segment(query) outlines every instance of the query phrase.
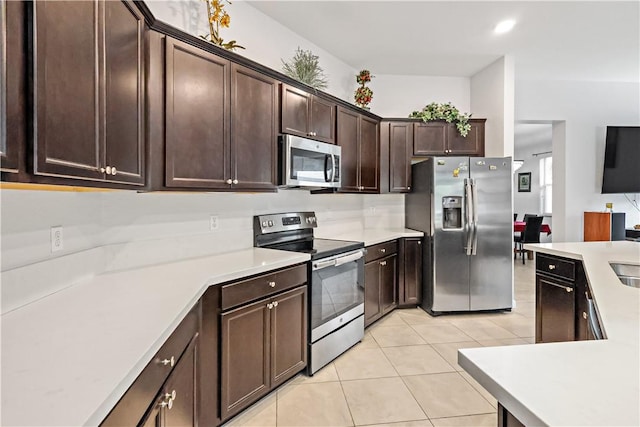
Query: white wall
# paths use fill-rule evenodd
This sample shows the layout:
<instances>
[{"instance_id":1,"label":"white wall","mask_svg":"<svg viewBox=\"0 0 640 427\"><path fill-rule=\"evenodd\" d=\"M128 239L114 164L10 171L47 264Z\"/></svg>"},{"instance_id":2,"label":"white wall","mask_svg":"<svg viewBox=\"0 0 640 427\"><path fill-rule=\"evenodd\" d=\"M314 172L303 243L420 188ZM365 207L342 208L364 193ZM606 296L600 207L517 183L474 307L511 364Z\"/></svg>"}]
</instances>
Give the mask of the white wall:
<instances>
[{"instance_id":1,"label":"white wall","mask_svg":"<svg viewBox=\"0 0 640 427\"><path fill-rule=\"evenodd\" d=\"M583 211L603 211L607 202L614 202L614 211L625 212L627 227L640 223L640 212L634 209L623 195L601 194L601 185L605 140L606 125L640 125L640 84L620 82L538 81L516 81L516 120L552 120L564 121L564 148L556 144L556 128L554 124L554 241L581 241L583 236ZM562 207L556 200L565 201ZM640 195L630 195L639 199Z\"/></svg>"},{"instance_id":2,"label":"white wall","mask_svg":"<svg viewBox=\"0 0 640 427\"><path fill-rule=\"evenodd\" d=\"M470 86L471 109L475 117L488 119L485 126L485 156L490 157L500 157L513 156L514 114L514 66L513 59L508 56L504 56L483 69L471 77Z\"/></svg>"},{"instance_id":3,"label":"white wall","mask_svg":"<svg viewBox=\"0 0 640 427\"><path fill-rule=\"evenodd\" d=\"M371 105L371 111L380 116L391 118L400 118L407 117L413 111L420 110L429 103L434 102L443 103L450 102L462 112L470 112L470 78L462 77L418 76L398 75L378 75L374 73L375 77L369 85L374 93Z\"/></svg>"},{"instance_id":4,"label":"white wall","mask_svg":"<svg viewBox=\"0 0 640 427\"><path fill-rule=\"evenodd\" d=\"M404 226L404 195L369 196L353 194L312 195L305 190L281 190L277 193L259 194L233 193L137 193L133 191L122 191L91 193L1 190L2 291L2 313L104 271L112 271L253 247L252 215L278 212L308 210L317 211L319 232L339 235L340 231L358 228L392 228ZM50 252L50 226L63 226L64 250L54 253ZM219 227L216 231L209 231L210 215L217 215Z\"/></svg>"},{"instance_id":5,"label":"white wall","mask_svg":"<svg viewBox=\"0 0 640 427\"><path fill-rule=\"evenodd\" d=\"M293 55L297 47L308 50L319 56L319 61L329 82L326 92L349 102L353 102L353 93L357 85L355 79L357 71L350 66L246 3L242 1L233 1L231 5L224 5L231 18L230 28L222 28L219 35L225 40L235 40L246 49L234 50L238 54L276 70L282 72L281 59L288 61ZM168 1L151 1L146 3L156 18L194 35L199 36L208 34L206 3L201 0L170 0Z\"/></svg>"}]
</instances>

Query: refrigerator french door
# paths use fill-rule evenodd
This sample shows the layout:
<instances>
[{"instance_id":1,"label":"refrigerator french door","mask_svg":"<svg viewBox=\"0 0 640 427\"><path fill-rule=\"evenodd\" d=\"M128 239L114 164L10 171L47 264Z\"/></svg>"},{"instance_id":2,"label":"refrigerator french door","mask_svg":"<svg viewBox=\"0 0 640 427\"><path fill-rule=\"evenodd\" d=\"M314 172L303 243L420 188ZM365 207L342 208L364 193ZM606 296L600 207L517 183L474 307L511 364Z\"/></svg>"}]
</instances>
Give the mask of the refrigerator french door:
<instances>
[{"instance_id":1,"label":"refrigerator french door","mask_svg":"<svg viewBox=\"0 0 640 427\"><path fill-rule=\"evenodd\" d=\"M423 297L423 308L432 313L508 309L512 307L512 251L511 158L437 157L412 165L413 191L406 196L406 226L423 232L430 237L431 250L424 251Z\"/></svg>"}]
</instances>

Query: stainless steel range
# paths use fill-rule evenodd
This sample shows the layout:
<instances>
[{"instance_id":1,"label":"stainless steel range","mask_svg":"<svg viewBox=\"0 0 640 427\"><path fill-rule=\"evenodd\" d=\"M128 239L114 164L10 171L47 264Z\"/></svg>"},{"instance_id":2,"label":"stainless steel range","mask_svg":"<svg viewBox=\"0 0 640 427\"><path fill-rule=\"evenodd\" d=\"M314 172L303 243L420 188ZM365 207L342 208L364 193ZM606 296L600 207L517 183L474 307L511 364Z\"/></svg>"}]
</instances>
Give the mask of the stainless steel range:
<instances>
[{"instance_id":1,"label":"stainless steel range","mask_svg":"<svg viewBox=\"0 0 640 427\"><path fill-rule=\"evenodd\" d=\"M308 374L312 375L363 338L364 334L364 244L359 242L313 238L313 228L317 226L315 212L297 212L254 216L254 246L296 252L308 253L312 256L308 267L309 299L309 353Z\"/></svg>"}]
</instances>

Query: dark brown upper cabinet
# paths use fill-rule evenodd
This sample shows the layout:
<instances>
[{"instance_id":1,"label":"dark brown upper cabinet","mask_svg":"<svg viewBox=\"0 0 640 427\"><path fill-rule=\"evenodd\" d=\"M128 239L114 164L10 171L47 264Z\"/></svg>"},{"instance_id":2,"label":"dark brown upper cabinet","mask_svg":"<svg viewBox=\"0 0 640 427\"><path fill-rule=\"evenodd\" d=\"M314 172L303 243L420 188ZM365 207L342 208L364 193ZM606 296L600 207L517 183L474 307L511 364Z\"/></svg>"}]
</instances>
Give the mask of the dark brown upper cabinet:
<instances>
[{"instance_id":1,"label":"dark brown upper cabinet","mask_svg":"<svg viewBox=\"0 0 640 427\"><path fill-rule=\"evenodd\" d=\"M380 146L379 141L379 122L373 119L346 108L338 107L337 120L337 144L342 147L341 162L341 192L359 192L376 193L380 192L379 175Z\"/></svg>"},{"instance_id":2,"label":"dark brown upper cabinet","mask_svg":"<svg viewBox=\"0 0 640 427\"><path fill-rule=\"evenodd\" d=\"M478 156L484 156L485 123L486 119L470 119L471 129L469 133L466 137L461 137L454 123L446 123L445 121L419 122L413 122L413 156L457 156L461 155Z\"/></svg>"},{"instance_id":3,"label":"dark brown upper cabinet","mask_svg":"<svg viewBox=\"0 0 640 427\"><path fill-rule=\"evenodd\" d=\"M25 118L25 97L26 61L24 46L24 3L15 1L1 1L0 6L0 170L4 172L15 173L19 172L20 153L24 150L26 137Z\"/></svg>"},{"instance_id":4,"label":"dark brown upper cabinet","mask_svg":"<svg viewBox=\"0 0 640 427\"><path fill-rule=\"evenodd\" d=\"M413 149L413 123L408 121L383 121L381 124L380 141L381 150L381 168L380 172L381 186L381 192L405 193L410 191L411 183L411 160Z\"/></svg>"},{"instance_id":5,"label":"dark brown upper cabinet","mask_svg":"<svg viewBox=\"0 0 640 427\"><path fill-rule=\"evenodd\" d=\"M282 83L281 132L309 138L328 143L335 144L336 107L335 103Z\"/></svg>"},{"instance_id":6,"label":"dark brown upper cabinet","mask_svg":"<svg viewBox=\"0 0 640 427\"><path fill-rule=\"evenodd\" d=\"M165 186L172 188L196 188L222 190L272 190L276 188L278 93L278 84L275 80L225 59L182 42L166 37L166 98L166 153Z\"/></svg>"},{"instance_id":7,"label":"dark brown upper cabinet","mask_svg":"<svg viewBox=\"0 0 640 427\"><path fill-rule=\"evenodd\" d=\"M29 3L33 25L34 50L32 60L34 77L33 170L35 175L62 177L140 185L144 185L144 78L144 20L137 7L128 1L96 1L83 2L71 1L41 1Z\"/></svg>"}]
</instances>

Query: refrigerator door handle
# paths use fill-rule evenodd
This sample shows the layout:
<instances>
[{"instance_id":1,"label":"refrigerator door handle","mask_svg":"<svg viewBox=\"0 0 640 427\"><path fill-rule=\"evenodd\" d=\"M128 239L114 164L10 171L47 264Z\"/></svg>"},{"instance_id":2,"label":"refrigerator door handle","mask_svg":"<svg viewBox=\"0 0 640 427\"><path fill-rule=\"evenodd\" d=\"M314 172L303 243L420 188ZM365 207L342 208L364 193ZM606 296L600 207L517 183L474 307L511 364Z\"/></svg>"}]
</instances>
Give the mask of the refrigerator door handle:
<instances>
[{"instance_id":1,"label":"refrigerator door handle","mask_svg":"<svg viewBox=\"0 0 640 427\"><path fill-rule=\"evenodd\" d=\"M469 183L470 179L464 178L465 202L465 220L466 242L465 248L466 252L467 257L468 256L472 255L472 249L473 227L472 221L473 215L473 204L471 188Z\"/></svg>"},{"instance_id":2,"label":"refrigerator door handle","mask_svg":"<svg viewBox=\"0 0 640 427\"><path fill-rule=\"evenodd\" d=\"M473 211L473 215L472 224L473 230L472 255L476 256L477 252L477 244L478 240L477 235L477 226L478 220L477 211L478 213L477 205L478 201L477 190L477 185L474 179L470 179L470 181L472 192Z\"/></svg>"}]
</instances>

